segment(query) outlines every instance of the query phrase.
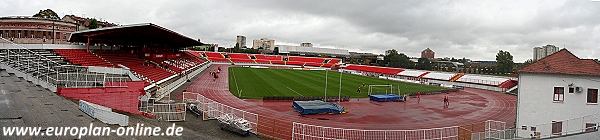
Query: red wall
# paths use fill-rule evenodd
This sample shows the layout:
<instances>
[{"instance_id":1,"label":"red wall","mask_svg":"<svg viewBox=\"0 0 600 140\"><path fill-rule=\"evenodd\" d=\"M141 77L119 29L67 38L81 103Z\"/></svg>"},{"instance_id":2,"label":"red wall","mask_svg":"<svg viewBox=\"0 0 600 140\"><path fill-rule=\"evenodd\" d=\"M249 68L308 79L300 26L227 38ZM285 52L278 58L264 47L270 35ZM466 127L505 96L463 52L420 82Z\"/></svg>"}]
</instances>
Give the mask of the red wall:
<instances>
[{"instance_id":1,"label":"red wall","mask_svg":"<svg viewBox=\"0 0 600 140\"><path fill-rule=\"evenodd\" d=\"M107 107L114 109L123 111L135 114L144 114L138 111L138 107L139 101L138 97L146 93L143 91L144 85L144 81L131 81L126 83L127 87L115 87L93 88L58 88L57 93L62 96L79 100L84 100L89 102Z\"/></svg>"}]
</instances>

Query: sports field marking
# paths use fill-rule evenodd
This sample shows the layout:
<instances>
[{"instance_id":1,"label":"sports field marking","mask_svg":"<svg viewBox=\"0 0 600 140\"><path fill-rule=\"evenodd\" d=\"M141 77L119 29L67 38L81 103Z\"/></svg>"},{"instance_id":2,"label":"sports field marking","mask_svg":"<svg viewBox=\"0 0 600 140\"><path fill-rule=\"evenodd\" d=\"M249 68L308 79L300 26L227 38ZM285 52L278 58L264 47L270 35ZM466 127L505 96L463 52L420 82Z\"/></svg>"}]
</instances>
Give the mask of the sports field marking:
<instances>
[{"instance_id":1,"label":"sports field marking","mask_svg":"<svg viewBox=\"0 0 600 140\"><path fill-rule=\"evenodd\" d=\"M238 97L241 97L241 93L238 86L237 80L235 76L234 70L232 69L230 69L232 73L233 77L236 87L236 92L238 93Z\"/></svg>"},{"instance_id":2,"label":"sports field marking","mask_svg":"<svg viewBox=\"0 0 600 140\"><path fill-rule=\"evenodd\" d=\"M288 87L285 87L292 91L301 96L305 96L301 94Z\"/></svg>"}]
</instances>

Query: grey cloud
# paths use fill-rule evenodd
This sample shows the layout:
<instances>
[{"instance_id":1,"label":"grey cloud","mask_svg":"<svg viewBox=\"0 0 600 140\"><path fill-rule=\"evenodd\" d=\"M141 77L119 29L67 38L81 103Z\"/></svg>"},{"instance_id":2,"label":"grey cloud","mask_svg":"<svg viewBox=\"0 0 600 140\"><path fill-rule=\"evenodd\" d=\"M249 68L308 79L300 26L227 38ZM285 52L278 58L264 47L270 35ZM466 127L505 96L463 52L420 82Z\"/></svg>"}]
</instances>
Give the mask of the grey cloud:
<instances>
[{"instance_id":1,"label":"grey cloud","mask_svg":"<svg viewBox=\"0 0 600 140\"><path fill-rule=\"evenodd\" d=\"M52 8L60 14L72 12L76 14L103 18L108 21L129 24L145 22L152 22L193 38L198 38L207 43L215 43L228 47L235 44L235 35L245 35L248 39L248 46L252 45L251 40L265 37L275 39L276 43L297 44L304 42L311 42L318 46L341 48L357 51L380 53L392 48L413 57L419 57L421 51L428 47L435 51L438 57L470 58L474 60L494 60L499 49L510 51L517 63L531 58L533 47L552 44L562 47L564 43L569 50L582 58L598 58L600 46L600 18L596 18L600 10L600 2L559 0L555 1L449 1L394 1L390 0L372 1L360 1L356 0L344 1L300 1L282 0L248 1L121 1L113 0L98 2L64 0L66 1L22 1L10 2L0 1L0 15L31 15L41 9Z\"/></svg>"}]
</instances>

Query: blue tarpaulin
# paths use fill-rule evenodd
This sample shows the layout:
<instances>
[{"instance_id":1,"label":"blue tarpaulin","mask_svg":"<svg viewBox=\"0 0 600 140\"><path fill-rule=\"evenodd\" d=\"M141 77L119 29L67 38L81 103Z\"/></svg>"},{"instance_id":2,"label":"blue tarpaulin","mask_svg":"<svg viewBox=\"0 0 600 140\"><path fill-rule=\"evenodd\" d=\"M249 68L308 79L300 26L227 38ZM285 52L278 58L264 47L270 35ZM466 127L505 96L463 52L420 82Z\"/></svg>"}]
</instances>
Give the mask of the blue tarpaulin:
<instances>
[{"instance_id":1,"label":"blue tarpaulin","mask_svg":"<svg viewBox=\"0 0 600 140\"><path fill-rule=\"evenodd\" d=\"M404 100L403 96L401 96L393 94L372 94L374 95L370 95L370 100L372 100L380 102L397 101L404 101Z\"/></svg>"},{"instance_id":2,"label":"blue tarpaulin","mask_svg":"<svg viewBox=\"0 0 600 140\"><path fill-rule=\"evenodd\" d=\"M293 106L299 113L304 115L311 114L342 114L348 112L345 108L334 103L326 102L324 102L320 100L317 100L313 101L295 101L293 102Z\"/></svg>"}]
</instances>

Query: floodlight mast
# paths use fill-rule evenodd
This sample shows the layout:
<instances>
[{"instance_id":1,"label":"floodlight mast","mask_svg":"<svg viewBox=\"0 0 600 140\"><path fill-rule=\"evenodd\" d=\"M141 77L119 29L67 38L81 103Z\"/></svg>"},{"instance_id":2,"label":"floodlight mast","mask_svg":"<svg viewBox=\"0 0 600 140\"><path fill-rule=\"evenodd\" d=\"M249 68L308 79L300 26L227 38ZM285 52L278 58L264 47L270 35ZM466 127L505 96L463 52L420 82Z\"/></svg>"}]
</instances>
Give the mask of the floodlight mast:
<instances>
[{"instance_id":1,"label":"floodlight mast","mask_svg":"<svg viewBox=\"0 0 600 140\"><path fill-rule=\"evenodd\" d=\"M338 105L340 103L341 97L342 82L342 71L340 71L340 87L338 93Z\"/></svg>"},{"instance_id":2,"label":"floodlight mast","mask_svg":"<svg viewBox=\"0 0 600 140\"><path fill-rule=\"evenodd\" d=\"M326 95L327 91L327 87L328 83L327 84L328 80L327 82L328 76L327 77L328 70L326 70L326 79L325 77L326 82L324 94L324 100L326 103L326 99L327 93Z\"/></svg>"}]
</instances>

